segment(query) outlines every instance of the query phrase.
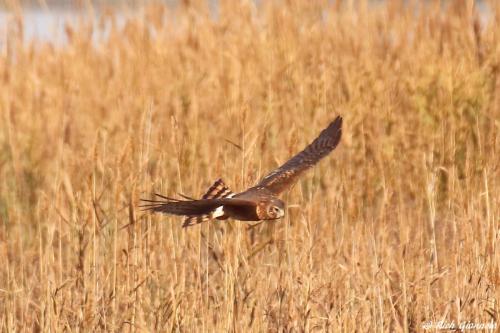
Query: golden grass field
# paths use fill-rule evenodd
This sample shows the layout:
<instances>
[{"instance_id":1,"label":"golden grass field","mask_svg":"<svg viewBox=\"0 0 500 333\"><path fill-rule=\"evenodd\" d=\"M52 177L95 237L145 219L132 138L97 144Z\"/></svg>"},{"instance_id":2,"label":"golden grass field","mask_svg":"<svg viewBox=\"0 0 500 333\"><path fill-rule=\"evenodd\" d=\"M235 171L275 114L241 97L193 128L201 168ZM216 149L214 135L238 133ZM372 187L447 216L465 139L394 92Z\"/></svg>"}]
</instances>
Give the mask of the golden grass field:
<instances>
[{"instance_id":1,"label":"golden grass field","mask_svg":"<svg viewBox=\"0 0 500 333\"><path fill-rule=\"evenodd\" d=\"M23 42L23 20L15 6L0 41L0 331L37 331L310 332L422 332L429 321L492 323L499 322L500 242L500 4L491 0L489 21L481 20L473 1L429 2L388 1L374 6L363 1L350 2L304 1L238 2L225 0L214 10L196 1L173 8L151 5L129 12L125 27L119 27L112 9L105 9L96 23L82 19L66 26L67 43L63 45ZM146 214L138 208L140 198L150 198L153 192L199 196L220 176L235 190L243 190L310 142L337 114L344 117L343 139L338 148L282 197L289 204L285 219L252 227L247 223L233 221L208 223L182 230L182 218ZM93 29L110 29L109 36L92 42Z\"/></svg>"}]
</instances>

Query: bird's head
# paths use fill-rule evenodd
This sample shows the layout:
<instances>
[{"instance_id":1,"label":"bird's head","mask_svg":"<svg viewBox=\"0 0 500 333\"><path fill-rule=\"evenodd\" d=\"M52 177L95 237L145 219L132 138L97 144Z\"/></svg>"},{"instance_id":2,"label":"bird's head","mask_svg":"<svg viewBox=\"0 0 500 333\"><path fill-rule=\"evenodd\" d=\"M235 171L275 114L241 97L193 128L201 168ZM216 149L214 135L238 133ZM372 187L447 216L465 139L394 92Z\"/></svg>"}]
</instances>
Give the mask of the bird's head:
<instances>
[{"instance_id":1,"label":"bird's head","mask_svg":"<svg viewBox=\"0 0 500 333\"><path fill-rule=\"evenodd\" d=\"M271 220L275 219L278 219L284 217L285 213L285 207L284 202L278 199L274 199L274 200L269 201L266 206L266 212L267 218L265 218Z\"/></svg>"}]
</instances>

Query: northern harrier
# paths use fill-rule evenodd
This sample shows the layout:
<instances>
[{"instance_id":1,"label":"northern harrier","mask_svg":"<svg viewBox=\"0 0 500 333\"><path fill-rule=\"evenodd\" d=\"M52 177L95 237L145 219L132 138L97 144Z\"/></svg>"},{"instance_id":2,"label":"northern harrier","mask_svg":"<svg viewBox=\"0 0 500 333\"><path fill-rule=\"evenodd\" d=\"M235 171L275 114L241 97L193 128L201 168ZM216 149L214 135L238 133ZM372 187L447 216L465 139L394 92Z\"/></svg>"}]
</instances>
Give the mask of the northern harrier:
<instances>
[{"instance_id":1,"label":"northern harrier","mask_svg":"<svg viewBox=\"0 0 500 333\"><path fill-rule=\"evenodd\" d=\"M217 180L208 190L201 199L197 200L187 197L183 200L175 199L156 194L161 200L141 200L147 202L142 207L149 211L176 215L187 216L183 228L212 219L223 220L229 218L245 221L273 220L284 217L284 202L276 197L281 193L292 186L303 172L310 168L336 148L340 140L342 131L342 119L339 115L328 127L323 130L317 138L302 151L293 157L284 164L267 175L255 186L236 194L227 187L221 179Z\"/></svg>"}]
</instances>

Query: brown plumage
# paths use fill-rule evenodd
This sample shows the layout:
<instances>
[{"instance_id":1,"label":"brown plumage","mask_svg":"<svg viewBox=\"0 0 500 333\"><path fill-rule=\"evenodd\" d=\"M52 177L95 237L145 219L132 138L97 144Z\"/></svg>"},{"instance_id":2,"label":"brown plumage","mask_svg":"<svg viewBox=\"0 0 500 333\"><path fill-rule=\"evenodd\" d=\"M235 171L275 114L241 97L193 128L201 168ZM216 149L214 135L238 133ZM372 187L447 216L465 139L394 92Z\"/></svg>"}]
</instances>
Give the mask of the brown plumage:
<instances>
[{"instance_id":1,"label":"brown plumage","mask_svg":"<svg viewBox=\"0 0 500 333\"><path fill-rule=\"evenodd\" d=\"M202 197L202 199L208 199L229 198L235 195L222 180L223 179L218 179L207 191ZM183 227L191 226L197 224L207 221L214 218L214 212L212 210L209 214L195 215L191 215L186 218L184 222ZM222 219L222 217L215 217L215 218Z\"/></svg>"},{"instance_id":2,"label":"brown plumage","mask_svg":"<svg viewBox=\"0 0 500 333\"><path fill-rule=\"evenodd\" d=\"M281 166L268 174L255 186L237 194L233 193L224 183L221 179L216 181L198 201L185 197L186 200L175 199L156 194L161 199L157 200L150 200L142 199L145 203L142 207L149 211L177 215L187 216L183 226L185 227L197 224L210 219L226 219L230 217L234 219L245 221L274 220L283 217L285 204L276 196L291 187L305 171L309 169L335 149L340 141L342 130L342 118L339 116L326 128L320 134L312 143Z\"/></svg>"}]
</instances>

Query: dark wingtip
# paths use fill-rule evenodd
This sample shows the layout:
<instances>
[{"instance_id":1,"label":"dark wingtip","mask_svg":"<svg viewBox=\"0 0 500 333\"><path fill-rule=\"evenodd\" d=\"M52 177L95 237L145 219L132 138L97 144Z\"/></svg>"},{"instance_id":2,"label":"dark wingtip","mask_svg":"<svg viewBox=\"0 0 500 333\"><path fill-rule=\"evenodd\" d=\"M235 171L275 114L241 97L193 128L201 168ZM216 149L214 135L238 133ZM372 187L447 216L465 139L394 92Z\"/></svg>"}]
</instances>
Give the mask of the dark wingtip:
<instances>
[{"instance_id":1,"label":"dark wingtip","mask_svg":"<svg viewBox=\"0 0 500 333\"><path fill-rule=\"evenodd\" d=\"M156 193L153 194L158 197L159 197L168 201L175 201L173 202L181 201L181 200L174 198L169 197Z\"/></svg>"},{"instance_id":2,"label":"dark wingtip","mask_svg":"<svg viewBox=\"0 0 500 333\"><path fill-rule=\"evenodd\" d=\"M145 199L141 198L139 200L144 202L155 203L161 204L171 202L180 202L185 201L180 199L165 196L157 193L154 193L154 195L161 198L162 200L149 199ZM187 199L192 200L192 199L188 197L181 194L180 195Z\"/></svg>"},{"instance_id":3,"label":"dark wingtip","mask_svg":"<svg viewBox=\"0 0 500 333\"><path fill-rule=\"evenodd\" d=\"M333 149L337 146L341 139L342 133L342 126L343 120L342 116L339 115L330 123L328 127L323 130L319 137L327 137L329 141L329 145L331 146L331 149Z\"/></svg>"},{"instance_id":4,"label":"dark wingtip","mask_svg":"<svg viewBox=\"0 0 500 333\"><path fill-rule=\"evenodd\" d=\"M197 200L193 198L188 196L181 193L179 193L177 194L187 200L188 200L192 201Z\"/></svg>"},{"instance_id":5,"label":"dark wingtip","mask_svg":"<svg viewBox=\"0 0 500 333\"><path fill-rule=\"evenodd\" d=\"M335 118L325 130L325 132L329 133L329 135L337 135L338 133L339 138L338 138L339 140L342 133L342 129L343 119L340 115Z\"/></svg>"},{"instance_id":6,"label":"dark wingtip","mask_svg":"<svg viewBox=\"0 0 500 333\"><path fill-rule=\"evenodd\" d=\"M335 120L331 123L340 129L342 128L343 119L340 115L335 118Z\"/></svg>"},{"instance_id":7,"label":"dark wingtip","mask_svg":"<svg viewBox=\"0 0 500 333\"><path fill-rule=\"evenodd\" d=\"M151 213L159 212L162 207L166 204L170 202L179 202L183 200L181 200L165 196L162 195L157 193L153 193L153 195L158 197L163 199L162 200L148 199L141 198L139 199L140 203L138 206L142 212L153 212Z\"/></svg>"},{"instance_id":8,"label":"dark wingtip","mask_svg":"<svg viewBox=\"0 0 500 333\"><path fill-rule=\"evenodd\" d=\"M337 116L336 121L338 124L338 128L339 136L341 136L342 132L343 118L341 116Z\"/></svg>"}]
</instances>

